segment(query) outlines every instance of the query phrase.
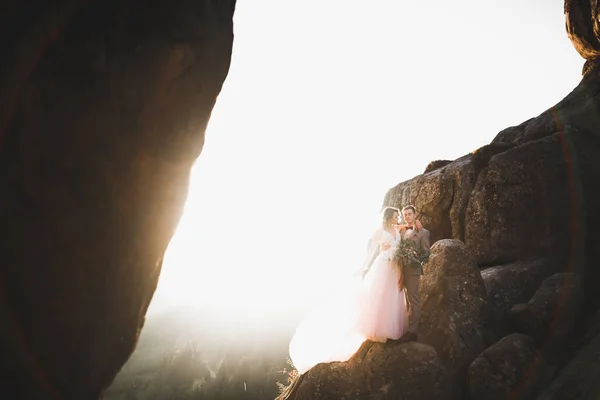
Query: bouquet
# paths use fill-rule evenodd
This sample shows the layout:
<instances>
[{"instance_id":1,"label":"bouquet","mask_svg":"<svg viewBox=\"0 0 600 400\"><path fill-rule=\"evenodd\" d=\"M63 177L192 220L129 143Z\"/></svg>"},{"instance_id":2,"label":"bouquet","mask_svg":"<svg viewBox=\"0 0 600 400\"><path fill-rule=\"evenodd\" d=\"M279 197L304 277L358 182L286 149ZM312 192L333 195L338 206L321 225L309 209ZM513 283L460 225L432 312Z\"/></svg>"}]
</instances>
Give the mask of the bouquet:
<instances>
[{"instance_id":1,"label":"bouquet","mask_svg":"<svg viewBox=\"0 0 600 400\"><path fill-rule=\"evenodd\" d=\"M402 241L399 245L391 260L396 262L399 267L417 264L417 265L421 266L426 263L429 259L429 254L416 248L416 244L412 241L408 240L409 241Z\"/></svg>"}]
</instances>

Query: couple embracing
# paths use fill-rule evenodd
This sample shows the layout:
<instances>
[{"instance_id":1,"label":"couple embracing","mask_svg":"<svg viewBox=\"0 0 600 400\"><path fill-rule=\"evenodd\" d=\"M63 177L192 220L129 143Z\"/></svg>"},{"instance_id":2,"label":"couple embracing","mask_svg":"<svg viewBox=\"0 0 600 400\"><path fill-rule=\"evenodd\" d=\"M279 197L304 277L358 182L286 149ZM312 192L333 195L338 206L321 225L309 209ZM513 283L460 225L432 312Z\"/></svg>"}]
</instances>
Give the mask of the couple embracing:
<instances>
[{"instance_id":1,"label":"couple embracing","mask_svg":"<svg viewBox=\"0 0 600 400\"><path fill-rule=\"evenodd\" d=\"M369 242L367 257L360 271L356 274L357 278L346 292L338 293L332 301L322 306L299 325L290 344L290 357L299 373L304 373L318 363L348 360L358 349L365 340L384 342L390 339L405 342L417 340L420 312L419 285L420 276L423 272L421 263L415 258L403 256L405 249L413 249L422 256L428 257L430 244L429 233L416 218L415 207L409 205L400 210L393 207L387 207L383 210L381 226L375 231ZM400 211L407 224L399 224Z\"/></svg>"}]
</instances>

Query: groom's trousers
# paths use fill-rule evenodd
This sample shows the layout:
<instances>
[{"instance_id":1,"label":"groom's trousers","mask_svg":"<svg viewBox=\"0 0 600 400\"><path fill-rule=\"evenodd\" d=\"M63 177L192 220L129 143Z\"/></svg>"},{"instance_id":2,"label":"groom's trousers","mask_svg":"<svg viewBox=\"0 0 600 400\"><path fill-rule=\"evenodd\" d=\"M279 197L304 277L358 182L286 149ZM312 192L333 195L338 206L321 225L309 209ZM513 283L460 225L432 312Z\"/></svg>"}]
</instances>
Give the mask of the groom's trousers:
<instances>
[{"instance_id":1,"label":"groom's trousers","mask_svg":"<svg viewBox=\"0 0 600 400\"><path fill-rule=\"evenodd\" d=\"M418 333L419 329L420 311L420 302L419 289L420 275L412 274L406 274L404 277L404 284L406 288L409 309L408 322L408 332Z\"/></svg>"}]
</instances>

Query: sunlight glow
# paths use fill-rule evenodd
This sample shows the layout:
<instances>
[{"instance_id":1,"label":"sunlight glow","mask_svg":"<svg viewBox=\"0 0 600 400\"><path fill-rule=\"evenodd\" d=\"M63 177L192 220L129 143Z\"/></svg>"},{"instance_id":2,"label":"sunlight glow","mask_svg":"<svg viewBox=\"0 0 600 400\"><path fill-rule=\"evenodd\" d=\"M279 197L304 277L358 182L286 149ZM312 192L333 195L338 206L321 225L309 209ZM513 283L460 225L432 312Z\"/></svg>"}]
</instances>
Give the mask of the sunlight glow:
<instances>
[{"instance_id":1,"label":"sunlight glow","mask_svg":"<svg viewBox=\"0 0 600 400\"><path fill-rule=\"evenodd\" d=\"M371 2L306 0L293 2L260 0L238 3L235 18L235 41L231 68L208 127L204 149L193 170L190 191L183 218L167 252L160 281L150 312L184 304L215 311L223 317L274 327L295 320L329 293L341 278L359 266L387 189L422 172L430 160L456 158L490 142L499 131L533 117L560 100L578 84L583 62L566 38L561 0L518 1L404 2L381 0Z\"/></svg>"}]
</instances>

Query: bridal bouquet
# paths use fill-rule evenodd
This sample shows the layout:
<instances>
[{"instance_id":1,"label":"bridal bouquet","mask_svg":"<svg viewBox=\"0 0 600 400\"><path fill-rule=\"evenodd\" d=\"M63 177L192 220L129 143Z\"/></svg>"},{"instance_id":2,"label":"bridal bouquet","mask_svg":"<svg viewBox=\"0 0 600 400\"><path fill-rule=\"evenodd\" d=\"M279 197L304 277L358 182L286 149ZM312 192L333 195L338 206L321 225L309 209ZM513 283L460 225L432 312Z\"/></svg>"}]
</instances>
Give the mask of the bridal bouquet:
<instances>
[{"instance_id":1,"label":"bridal bouquet","mask_svg":"<svg viewBox=\"0 0 600 400\"><path fill-rule=\"evenodd\" d=\"M406 265L404 266L412 265L416 264L421 266L427 262L429 258L428 254L418 249L413 241L402 241L398 246L398 247L392 258L393 261L397 261L399 266Z\"/></svg>"}]
</instances>

